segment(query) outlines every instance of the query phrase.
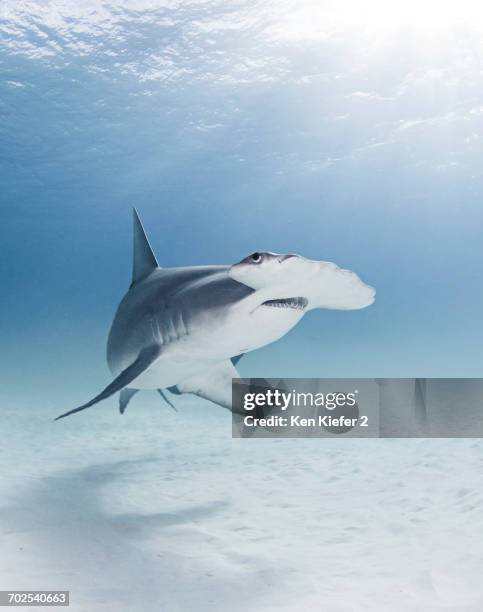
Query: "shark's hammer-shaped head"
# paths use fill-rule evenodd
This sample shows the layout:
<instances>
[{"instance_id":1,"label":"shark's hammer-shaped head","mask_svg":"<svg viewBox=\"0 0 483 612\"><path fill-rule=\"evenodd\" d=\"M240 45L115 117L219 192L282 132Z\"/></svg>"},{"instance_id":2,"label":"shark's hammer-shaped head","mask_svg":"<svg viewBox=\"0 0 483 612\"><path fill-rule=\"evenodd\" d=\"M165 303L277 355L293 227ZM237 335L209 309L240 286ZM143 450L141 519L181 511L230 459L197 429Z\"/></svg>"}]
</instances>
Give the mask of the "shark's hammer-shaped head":
<instances>
[{"instance_id":1,"label":"shark's hammer-shaped head","mask_svg":"<svg viewBox=\"0 0 483 612\"><path fill-rule=\"evenodd\" d=\"M298 255L290 254L283 255L267 252L256 252L231 267L229 273L231 278L256 290L260 294L261 305L293 308L305 310L320 308L348 310L365 308L373 303L375 298L375 290L363 282L354 272L339 268L335 263L309 260Z\"/></svg>"}]
</instances>

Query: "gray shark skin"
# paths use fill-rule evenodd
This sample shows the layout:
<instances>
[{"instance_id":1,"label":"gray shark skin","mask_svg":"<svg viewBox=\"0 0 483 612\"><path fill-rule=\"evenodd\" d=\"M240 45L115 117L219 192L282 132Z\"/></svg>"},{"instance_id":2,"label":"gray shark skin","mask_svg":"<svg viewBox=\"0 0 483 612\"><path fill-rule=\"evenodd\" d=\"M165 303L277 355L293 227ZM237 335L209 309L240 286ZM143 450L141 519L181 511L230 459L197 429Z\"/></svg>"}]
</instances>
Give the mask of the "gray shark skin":
<instances>
[{"instance_id":1,"label":"gray shark skin","mask_svg":"<svg viewBox=\"0 0 483 612\"><path fill-rule=\"evenodd\" d=\"M243 354L278 340L297 324L307 311L317 308L330 308L347 310L365 308L374 302L375 289L363 283L355 273L342 269L330 262L308 260L295 254L255 253L231 266L201 266L177 268L160 268L150 246L138 215L134 209L133 276L131 286L119 305L108 337L107 360L114 379L104 390L88 402L59 416L56 420L85 409L120 391L120 412L124 413L131 397L140 389L155 389L172 406L162 390L167 389L177 394L190 392L231 410L231 379L239 376L234 365Z\"/></svg>"}]
</instances>

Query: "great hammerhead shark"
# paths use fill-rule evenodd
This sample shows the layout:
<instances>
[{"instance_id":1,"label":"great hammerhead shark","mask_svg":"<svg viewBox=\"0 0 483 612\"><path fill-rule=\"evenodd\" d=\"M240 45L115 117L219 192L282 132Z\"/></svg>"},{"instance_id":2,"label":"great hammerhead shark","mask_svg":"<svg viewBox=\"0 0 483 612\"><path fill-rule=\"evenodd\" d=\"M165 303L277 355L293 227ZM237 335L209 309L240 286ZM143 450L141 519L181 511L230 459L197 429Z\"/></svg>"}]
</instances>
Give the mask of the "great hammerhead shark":
<instances>
[{"instance_id":1,"label":"great hammerhead shark","mask_svg":"<svg viewBox=\"0 0 483 612\"><path fill-rule=\"evenodd\" d=\"M107 360L114 379L106 388L88 402L61 415L58 419L85 409L120 391L120 412L124 412L130 399L139 389L157 389L165 399L164 388L176 393L193 393L231 410L232 406L231 379L239 377L235 365L242 355L278 340L299 322L306 312L318 308L349 310L365 308L374 302L375 290L362 282L357 275L330 262L309 260L299 255L255 252L234 265L200 266L173 268L160 268L135 209L134 212L133 271L131 285L119 305L108 337Z\"/></svg>"}]
</instances>

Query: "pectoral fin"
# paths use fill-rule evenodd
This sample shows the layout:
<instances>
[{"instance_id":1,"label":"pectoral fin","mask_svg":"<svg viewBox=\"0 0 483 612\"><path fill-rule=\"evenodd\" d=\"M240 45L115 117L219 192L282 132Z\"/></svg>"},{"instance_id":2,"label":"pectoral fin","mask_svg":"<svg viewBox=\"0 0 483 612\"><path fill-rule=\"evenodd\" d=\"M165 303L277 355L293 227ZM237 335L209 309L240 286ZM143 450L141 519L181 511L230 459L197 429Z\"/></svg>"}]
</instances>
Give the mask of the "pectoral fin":
<instances>
[{"instance_id":1,"label":"pectoral fin","mask_svg":"<svg viewBox=\"0 0 483 612\"><path fill-rule=\"evenodd\" d=\"M237 364L244 355L246 353L242 353L236 356L231 358L231 361L234 366L238 365Z\"/></svg>"},{"instance_id":2,"label":"pectoral fin","mask_svg":"<svg viewBox=\"0 0 483 612\"><path fill-rule=\"evenodd\" d=\"M239 375L231 360L226 360L215 365L203 372L178 384L177 388L180 393L192 393L198 396L211 401L230 410L232 409L232 378L238 378Z\"/></svg>"},{"instance_id":3,"label":"pectoral fin","mask_svg":"<svg viewBox=\"0 0 483 612\"><path fill-rule=\"evenodd\" d=\"M142 350L136 360L116 377L114 381L109 384L101 393L85 404L69 411L57 417L55 420L57 420L88 408L112 395L127 386L148 368L157 358L160 355L161 349L158 345L153 345Z\"/></svg>"}]
</instances>

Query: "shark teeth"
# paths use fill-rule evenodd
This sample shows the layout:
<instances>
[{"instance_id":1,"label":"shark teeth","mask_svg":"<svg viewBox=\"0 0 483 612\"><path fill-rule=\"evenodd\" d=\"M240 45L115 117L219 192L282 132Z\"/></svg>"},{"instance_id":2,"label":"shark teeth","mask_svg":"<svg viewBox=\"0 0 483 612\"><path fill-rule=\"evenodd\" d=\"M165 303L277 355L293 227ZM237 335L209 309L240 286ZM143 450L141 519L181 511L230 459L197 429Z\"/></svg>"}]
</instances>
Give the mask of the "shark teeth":
<instances>
[{"instance_id":1,"label":"shark teeth","mask_svg":"<svg viewBox=\"0 0 483 612\"><path fill-rule=\"evenodd\" d=\"M272 307L286 309L286 308L291 309L299 310L303 311L307 307L308 301L305 297L294 297L290 298L273 300L264 301L262 305Z\"/></svg>"}]
</instances>

